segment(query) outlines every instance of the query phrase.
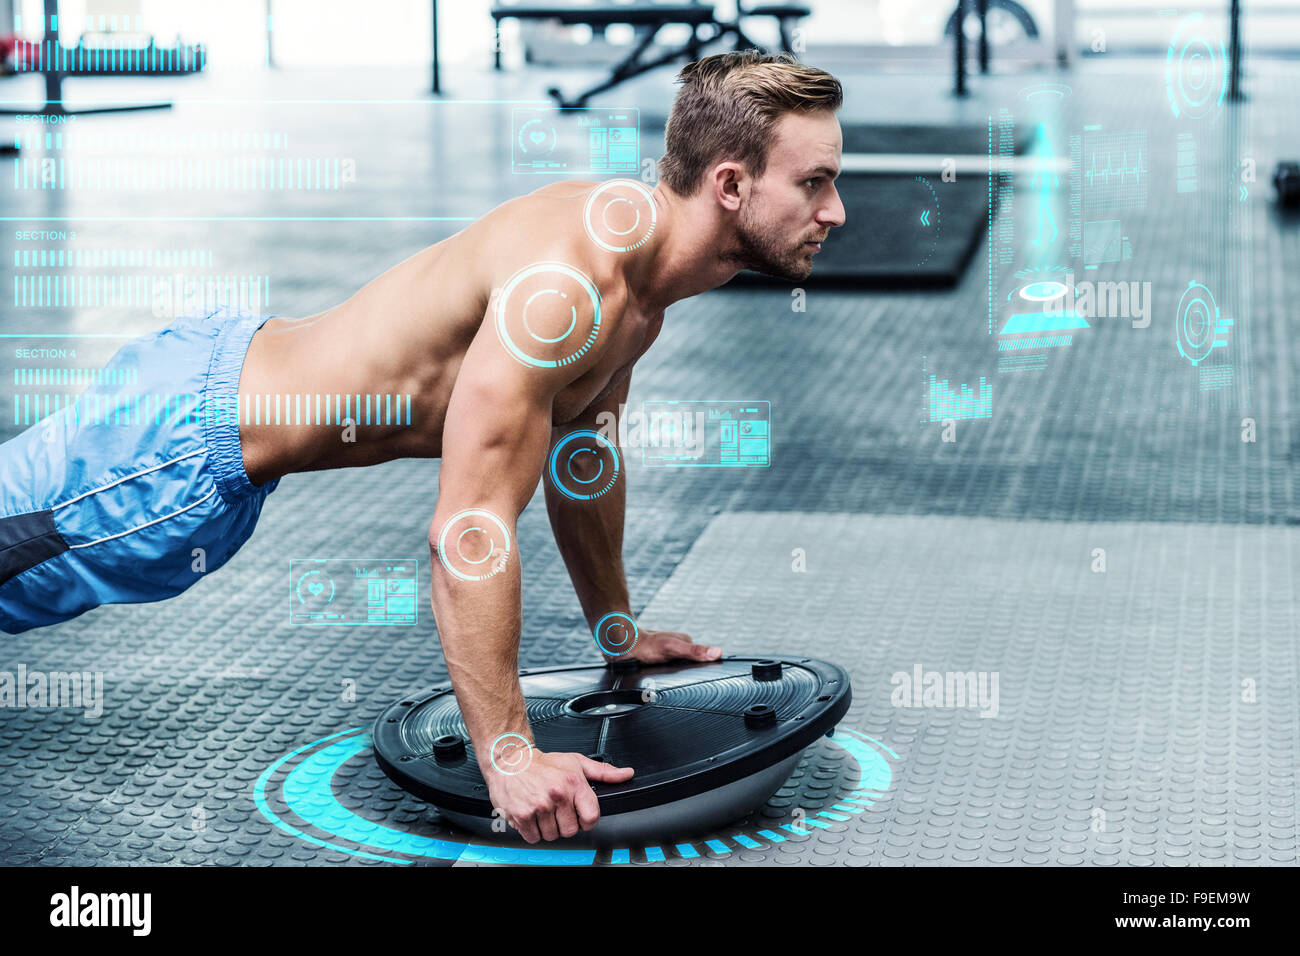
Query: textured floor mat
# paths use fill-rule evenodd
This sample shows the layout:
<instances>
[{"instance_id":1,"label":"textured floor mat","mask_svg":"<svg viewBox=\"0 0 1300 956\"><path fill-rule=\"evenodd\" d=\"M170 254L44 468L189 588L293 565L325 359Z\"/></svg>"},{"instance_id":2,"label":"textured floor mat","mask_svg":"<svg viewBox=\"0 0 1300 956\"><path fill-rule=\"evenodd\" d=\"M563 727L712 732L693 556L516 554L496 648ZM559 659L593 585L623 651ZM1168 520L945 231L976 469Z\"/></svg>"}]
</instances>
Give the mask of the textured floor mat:
<instances>
[{"instance_id":1,"label":"textured floor mat","mask_svg":"<svg viewBox=\"0 0 1300 956\"><path fill-rule=\"evenodd\" d=\"M892 790L875 808L816 835L802 852L811 861L824 839L839 850L856 845L878 862L922 864L1296 864L1298 857L1296 791L1300 730L1294 695L1300 657L1296 649L1300 532L1293 529L1162 524L1014 522L985 519L734 513L717 517L645 613L678 618L692 634L735 651L805 653L836 662L853 676L854 704L841 726L881 742L898 753ZM975 675L973 695L930 695L931 674Z\"/></svg>"}]
</instances>

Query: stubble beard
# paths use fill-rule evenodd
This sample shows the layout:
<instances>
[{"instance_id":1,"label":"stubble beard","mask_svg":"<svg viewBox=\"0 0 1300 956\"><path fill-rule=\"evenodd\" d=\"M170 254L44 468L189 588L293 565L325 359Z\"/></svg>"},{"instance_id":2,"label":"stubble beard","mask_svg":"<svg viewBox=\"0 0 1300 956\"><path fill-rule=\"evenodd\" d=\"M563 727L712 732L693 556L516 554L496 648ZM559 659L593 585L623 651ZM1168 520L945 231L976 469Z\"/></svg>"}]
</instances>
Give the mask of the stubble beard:
<instances>
[{"instance_id":1,"label":"stubble beard","mask_svg":"<svg viewBox=\"0 0 1300 956\"><path fill-rule=\"evenodd\" d=\"M800 281L808 277L812 270L812 264L805 252L803 243L792 248L777 226L760 222L750 211L752 205L748 204L742 208L733 248L723 251L722 260L759 273L791 281Z\"/></svg>"}]
</instances>

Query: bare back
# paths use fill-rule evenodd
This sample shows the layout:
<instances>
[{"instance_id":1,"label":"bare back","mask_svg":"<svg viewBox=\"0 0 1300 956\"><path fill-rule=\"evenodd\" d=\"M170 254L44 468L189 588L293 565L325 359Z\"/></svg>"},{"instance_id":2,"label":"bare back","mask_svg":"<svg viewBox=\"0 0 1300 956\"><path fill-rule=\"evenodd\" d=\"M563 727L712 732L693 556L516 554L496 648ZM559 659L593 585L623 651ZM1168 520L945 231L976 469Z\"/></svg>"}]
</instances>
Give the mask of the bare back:
<instances>
[{"instance_id":1,"label":"bare back","mask_svg":"<svg viewBox=\"0 0 1300 956\"><path fill-rule=\"evenodd\" d=\"M622 272L630 258L592 241L583 224L590 193L605 184L570 182L552 184L502 204L460 232L413 255L366 284L349 299L321 313L300 319L278 317L268 320L253 338L238 387L245 400L262 395L262 407L274 409L277 395L284 406L283 423L296 395L314 409L315 396L387 396L410 396L410 425L405 424L405 406L394 424L356 425L354 441L343 441L337 415L330 415L331 425L311 423L273 424L241 424L240 433L246 470L255 485L292 472L367 465L404 457L440 457L446 412L465 354L477 335L496 334L483 324L492 293L527 263L560 259L589 277L600 291L604 344L600 359L557 396L553 407L556 424L570 420L617 383L657 334L663 315L643 315L628 298Z\"/></svg>"}]
</instances>

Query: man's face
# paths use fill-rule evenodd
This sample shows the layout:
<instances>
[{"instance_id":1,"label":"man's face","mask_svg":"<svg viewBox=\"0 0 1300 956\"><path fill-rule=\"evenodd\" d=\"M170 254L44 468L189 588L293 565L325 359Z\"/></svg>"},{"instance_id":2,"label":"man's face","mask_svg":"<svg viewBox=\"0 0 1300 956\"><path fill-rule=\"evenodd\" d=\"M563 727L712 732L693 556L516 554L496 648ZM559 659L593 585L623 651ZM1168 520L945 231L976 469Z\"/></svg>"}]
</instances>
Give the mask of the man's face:
<instances>
[{"instance_id":1,"label":"man's face","mask_svg":"<svg viewBox=\"0 0 1300 956\"><path fill-rule=\"evenodd\" d=\"M793 281L805 279L812 271L813 259L832 227L844 225L845 211L833 181L839 174L843 138L837 118L828 110L809 114L788 112L778 119L763 175L754 181L748 200L740 207L736 251L729 257L745 268Z\"/></svg>"}]
</instances>

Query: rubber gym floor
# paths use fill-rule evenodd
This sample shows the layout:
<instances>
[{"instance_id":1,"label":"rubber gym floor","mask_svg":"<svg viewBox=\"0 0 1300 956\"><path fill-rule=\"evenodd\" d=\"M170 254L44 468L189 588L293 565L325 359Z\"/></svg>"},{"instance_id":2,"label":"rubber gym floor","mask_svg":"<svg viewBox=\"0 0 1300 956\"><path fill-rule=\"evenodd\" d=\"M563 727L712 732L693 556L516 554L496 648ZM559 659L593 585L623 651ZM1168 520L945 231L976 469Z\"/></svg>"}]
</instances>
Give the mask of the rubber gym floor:
<instances>
[{"instance_id":1,"label":"rubber gym floor","mask_svg":"<svg viewBox=\"0 0 1300 956\"><path fill-rule=\"evenodd\" d=\"M1151 147L1148 206L1126 221L1134 257L1112 275L1152 283L1150 326L1102 318L1039 371L996 373L997 350L987 328L987 235L957 287L947 292L858 292L809 286L803 313L784 289L720 289L671 308L661 338L634 371L631 400L747 398L772 403L771 468L651 469L630 455L625 563L642 625L681 630L737 654L803 654L836 662L852 674L854 701L837 738L812 745L789 783L751 817L712 834L576 857L599 865L962 865L1110 866L1296 864L1300 734L1297 597L1298 350L1287 329L1300 296L1300 225L1278 213L1266 180L1275 160L1300 148L1287 122L1300 96L1295 66L1253 65L1247 104L1228 105L1196 134L1199 192L1175 193L1177 123L1168 106L1161 61L1086 61L1070 72L976 77L968 101L952 100L946 76L890 75L827 62L846 84L845 122L984 123L1035 83L1067 83L1063 124L1145 130ZM70 709L0 709L0 862L7 864L448 865L562 861L549 850L495 850L441 825L434 811L384 778L359 734L389 702L447 679L429 608L426 530L434 506L438 462L409 460L368 468L288 476L268 501L258 530L227 567L165 604L104 607L65 624L4 639L1 670L103 672L105 709L97 720ZM179 208L192 216L309 216L314 222L271 218L194 225L141 192L13 192L7 216L66 217L82 248L212 248L222 273L269 275L272 313L304 316L344 299L376 274L464 225L420 217L473 217L542 183L510 172L510 101L536 99L543 84L534 73L474 74L437 103L419 98L419 76L393 73L344 82L325 74L175 82L173 111L78 119L77 129L115 133L282 130L303 153L356 158L356 188L296 196L190 191ZM355 555L420 561L418 626L317 628L290 625L286 611L290 559ZM540 493L519 522L525 603L522 667L598 660L550 534ZM1233 327L1236 380L1229 391L1207 391L1176 348L1175 307L1190 280L1211 285ZM5 333L143 333L160 324L143 305L6 310ZM997 675L998 708L895 706L893 676L915 670ZM952 443L925 416L926 368L994 383L992 418L958 422ZM672 88L668 71L611 93L603 102L663 115ZM121 340L78 338L75 366L102 365ZM1241 198L1235 169L1244 149L1260 172ZM123 79L113 94L157 98L158 86ZM0 243L6 270L20 247L11 228ZM1244 417L1255 420L1256 441L1242 441Z\"/></svg>"}]
</instances>

